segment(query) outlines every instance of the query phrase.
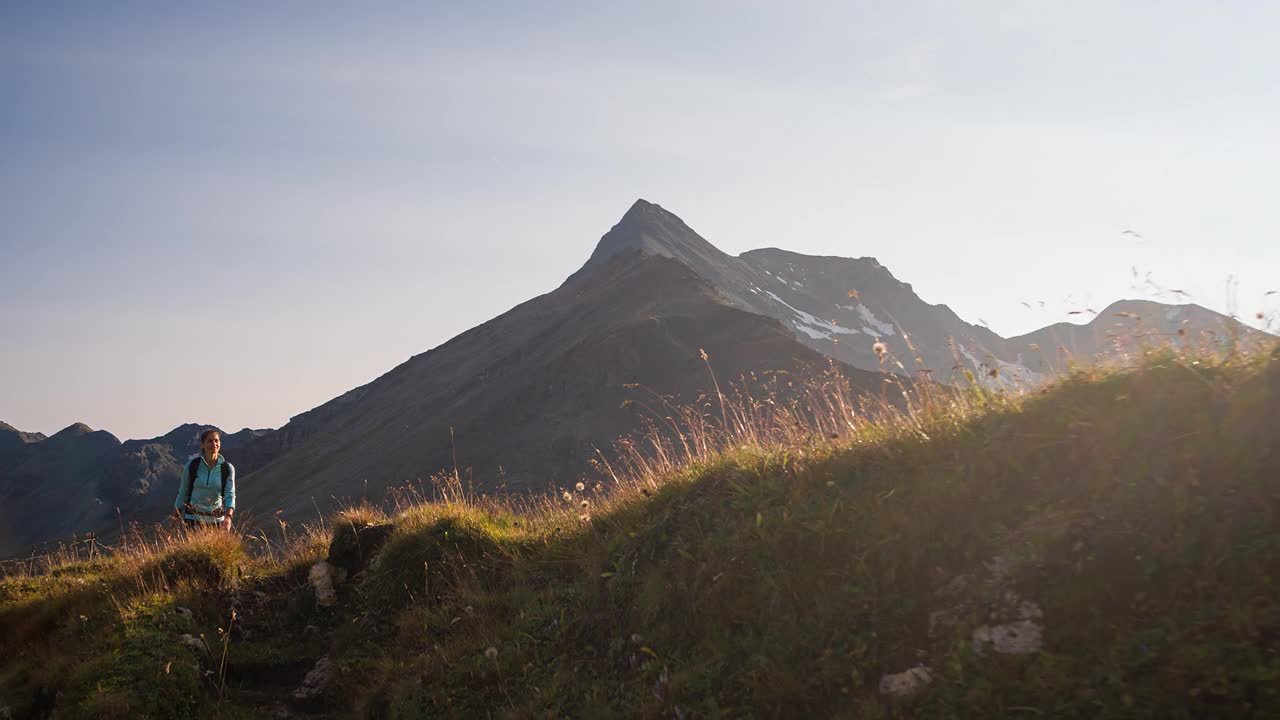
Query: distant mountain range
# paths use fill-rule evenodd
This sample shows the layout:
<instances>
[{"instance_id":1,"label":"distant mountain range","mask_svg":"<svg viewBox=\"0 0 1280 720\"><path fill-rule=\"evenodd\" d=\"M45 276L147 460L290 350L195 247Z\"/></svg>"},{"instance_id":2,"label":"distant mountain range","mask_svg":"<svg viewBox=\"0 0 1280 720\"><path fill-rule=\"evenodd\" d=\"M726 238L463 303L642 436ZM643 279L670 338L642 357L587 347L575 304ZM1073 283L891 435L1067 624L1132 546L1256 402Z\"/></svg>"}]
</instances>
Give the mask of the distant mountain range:
<instances>
[{"instance_id":1,"label":"distant mountain range","mask_svg":"<svg viewBox=\"0 0 1280 720\"><path fill-rule=\"evenodd\" d=\"M59 540L90 531L111 535L122 522L159 520L171 509L183 461L199 451L198 435L207 425L185 424L163 436L147 440L120 441L111 433L76 423L49 437L36 433L24 433L0 421L0 556L11 555L48 540ZM247 429L223 436L223 448L229 454L242 449L249 440L275 431Z\"/></svg>"},{"instance_id":2,"label":"distant mountain range","mask_svg":"<svg viewBox=\"0 0 1280 720\"><path fill-rule=\"evenodd\" d=\"M366 494L376 501L388 488L452 467L454 455L482 490L535 491L576 481L597 449L638 428L643 414L625 400L637 397L635 387L690 400L710 382L698 350L705 349L721 380L767 371L810 372L834 363L857 388L878 388L882 370L944 382L969 377L995 388L1034 384L1073 358L1091 359L1134 337L1253 337L1261 333L1204 307L1131 300L1116 302L1083 325L1060 323L1008 340L961 319L945 305L928 305L873 258L816 257L770 248L730 257L663 208L640 199L601 239L585 265L558 287L403 363L384 375L292 419L279 430L244 430L224 436L223 452L238 467L241 513L292 518L314 516L315 506ZM157 439L122 441L78 423L48 438L0 423L0 557L24 552L34 544L92 530L109 533L123 522L161 520L171 507L183 461L198 450L199 424L184 425Z\"/></svg>"}]
</instances>

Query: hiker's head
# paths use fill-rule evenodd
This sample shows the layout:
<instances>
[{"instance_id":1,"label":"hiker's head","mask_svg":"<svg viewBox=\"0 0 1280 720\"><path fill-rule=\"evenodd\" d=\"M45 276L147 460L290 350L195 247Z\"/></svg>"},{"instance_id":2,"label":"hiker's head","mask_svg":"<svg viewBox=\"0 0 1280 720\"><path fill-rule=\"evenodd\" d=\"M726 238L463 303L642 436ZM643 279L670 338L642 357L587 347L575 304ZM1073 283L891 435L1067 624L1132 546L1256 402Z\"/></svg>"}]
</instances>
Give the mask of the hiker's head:
<instances>
[{"instance_id":1,"label":"hiker's head","mask_svg":"<svg viewBox=\"0 0 1280 720\"><path fill-rule=\"evenodd\" d=\"M200 443L203 455L209 459L215 458L218 454L220 449L220 431L213 429L205 429L200 436Z\"/></svg>"}]
</instances>

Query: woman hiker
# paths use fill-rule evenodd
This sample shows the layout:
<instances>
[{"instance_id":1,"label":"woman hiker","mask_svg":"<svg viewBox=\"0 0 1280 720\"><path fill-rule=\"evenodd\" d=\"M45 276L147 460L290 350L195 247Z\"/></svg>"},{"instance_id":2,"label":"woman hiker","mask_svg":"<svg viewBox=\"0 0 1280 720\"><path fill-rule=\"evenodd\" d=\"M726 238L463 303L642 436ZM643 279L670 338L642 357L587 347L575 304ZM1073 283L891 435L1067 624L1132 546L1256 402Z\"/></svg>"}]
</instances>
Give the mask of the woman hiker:
<instances>
[{"instance_id":1,"label":"woman hiker","mask_svg":"<svg viewBox=\"0 0 1280 720\"><path fill-rule=\"evenodd\" d=\"M206 429L200 435L201 454L193 457L184 465L175 505L175 516L183 520L188 527L211 527L215 524L230 532L235 505L235 470L233 465L220 455L220 430Z\"/></svg>"}]
</instances>

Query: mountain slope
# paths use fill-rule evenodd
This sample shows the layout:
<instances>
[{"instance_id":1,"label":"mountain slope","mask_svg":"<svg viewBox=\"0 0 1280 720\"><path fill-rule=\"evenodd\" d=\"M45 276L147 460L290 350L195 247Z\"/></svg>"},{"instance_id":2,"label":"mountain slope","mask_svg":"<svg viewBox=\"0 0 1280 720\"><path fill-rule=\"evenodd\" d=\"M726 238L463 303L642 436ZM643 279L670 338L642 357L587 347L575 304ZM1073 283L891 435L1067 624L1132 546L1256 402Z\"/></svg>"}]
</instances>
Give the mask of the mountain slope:
<instances>
[{"instance_id":1,"label":"mountain slope","mask_svg":"<svg viewBox=\"0 0 1280 720\"><path fill-rule=\"evenodd\" d=\"M99 493L100 470L120 444L114 436L104 431L95 431L81 423L76 423L45 439L32 442L7 453L0 467L0 555L11 554L26 546L63 533L85 532L102 524L106 514Z\"/></svg>"}]
</instances>

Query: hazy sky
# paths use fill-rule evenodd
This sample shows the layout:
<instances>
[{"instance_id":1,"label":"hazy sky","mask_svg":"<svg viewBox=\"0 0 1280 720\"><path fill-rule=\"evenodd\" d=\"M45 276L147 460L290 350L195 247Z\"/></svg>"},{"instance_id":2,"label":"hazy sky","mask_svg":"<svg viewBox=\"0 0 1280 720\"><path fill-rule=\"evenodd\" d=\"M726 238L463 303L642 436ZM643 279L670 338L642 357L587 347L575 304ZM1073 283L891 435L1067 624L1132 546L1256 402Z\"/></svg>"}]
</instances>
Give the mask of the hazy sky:
<instances>
[{"instance_id":1,"label":"hazy sky","mask_svg":"<svg viewBox=\"0 0 1280 720\"><path fill-rule=\"evenodd\" d=\"M1280 233L1280 42L1280 5L1270 2L734 2L319 3L3 3L0 16L0 421L49 434L77 420L126 438L156 436L185 421L272 428L528 298L557 287L638 196L661 204L728 253L774 245L805 253L876 257L926 299L1011 336L1123 297L1155 297L1133 284L1133 269L1208 306L1248 317L1280 308Z\"/></svg>"}]
</instances>

